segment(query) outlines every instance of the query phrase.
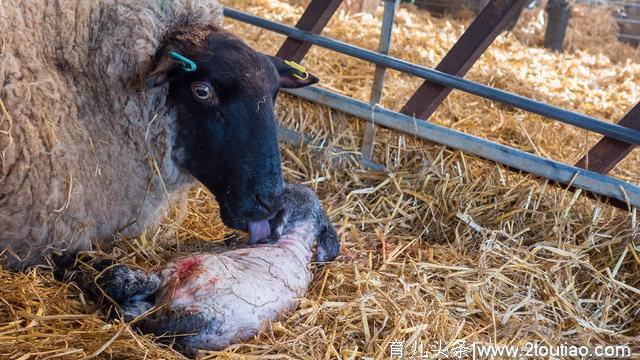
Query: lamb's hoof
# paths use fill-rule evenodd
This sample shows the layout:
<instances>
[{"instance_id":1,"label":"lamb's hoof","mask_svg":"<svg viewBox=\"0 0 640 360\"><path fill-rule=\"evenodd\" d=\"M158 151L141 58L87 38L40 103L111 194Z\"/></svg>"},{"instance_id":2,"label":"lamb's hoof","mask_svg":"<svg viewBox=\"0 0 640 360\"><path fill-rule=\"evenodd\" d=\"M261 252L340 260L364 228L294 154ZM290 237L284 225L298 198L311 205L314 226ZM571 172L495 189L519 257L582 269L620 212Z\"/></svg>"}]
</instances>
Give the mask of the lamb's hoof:
<instances>
[{"instance_id":1,"label":"lamb's hoof","mask_svg":"<svg viewBox=\"0 0 640 360\"><path fill-rule=\"evenodd\" d=\"M99 276L96 281L104 293L120 305L128 301L141 301L145 300L155 293L160 284L160 279L154 274L150 275L139 269L132 268L125 265L116 265L103 271Z\"/></svg>"}]
</instances>

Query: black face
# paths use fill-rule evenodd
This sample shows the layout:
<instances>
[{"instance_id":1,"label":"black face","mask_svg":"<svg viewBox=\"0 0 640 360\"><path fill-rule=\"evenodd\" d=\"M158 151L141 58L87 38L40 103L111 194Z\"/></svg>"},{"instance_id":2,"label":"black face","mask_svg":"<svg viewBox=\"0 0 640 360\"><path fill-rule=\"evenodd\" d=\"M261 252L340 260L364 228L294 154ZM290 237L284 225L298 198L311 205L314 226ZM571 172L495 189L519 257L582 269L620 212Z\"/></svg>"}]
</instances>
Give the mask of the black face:
<instances>
[{"instance_id":1,"label":"black face","mask_svg":"<svg viewBox=\"0 0 640 360\"><path fill-rule=\"evenodd\" d=\"M279 88L307 86L319 80L312 75L303 73L285 64L280 60L254 51L230 33L211 26L202 25L195 28L182 30L171 39L155 71L147 77L147 86L156 86L169 81L169 100L177 114L177 134L173 155L175 161L199 180L213 193L219 203L223 222L229 227L250 232L253 241L269 236L267 219L272 218L281 206L283 187L274 104ZM184 63L169 55L171 50L195 62L197 69L192 72L184 71Z\"/></svg>"},{"instance_id":2,"label":"black face","mask_svg":"<svg viewBox=\"0 0 640 360\"><path fill-rule=\"evenodd\" d=\"M300 222L311 221L313 225L315 238L317 242L316 246L316 260L319 262L326 262L334 260L339 254L340 250L340 240L330 219L321 205L315 193L310 189L302 185L285 185L284 192L284 202L282 208L273 219L269 221L271 228L271 236L260 243L271 243L277 241L280 236L289 232L299 225Z\"/></svg>"}]
</instances>

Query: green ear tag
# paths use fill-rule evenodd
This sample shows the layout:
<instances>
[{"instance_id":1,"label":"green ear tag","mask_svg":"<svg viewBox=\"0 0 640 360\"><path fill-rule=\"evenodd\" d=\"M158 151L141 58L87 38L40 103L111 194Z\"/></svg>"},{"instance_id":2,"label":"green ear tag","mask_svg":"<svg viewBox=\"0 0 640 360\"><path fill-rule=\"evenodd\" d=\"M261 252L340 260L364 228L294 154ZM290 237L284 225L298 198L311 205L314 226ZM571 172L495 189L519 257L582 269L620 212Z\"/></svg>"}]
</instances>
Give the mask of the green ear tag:
<instances>
[{"instance_id":1,"label":"green ear tag","mask_svg":"<svg viewBox=\"0 0 640 360\"><path fill-rule=\"evenodd\" d=\"M196 63L193 61L176 52L172 51L171 50L170 55L172 58L182 62L182 69L187 72L192 72L196 71L197 67Z\"/></svg>"}]
</instances>

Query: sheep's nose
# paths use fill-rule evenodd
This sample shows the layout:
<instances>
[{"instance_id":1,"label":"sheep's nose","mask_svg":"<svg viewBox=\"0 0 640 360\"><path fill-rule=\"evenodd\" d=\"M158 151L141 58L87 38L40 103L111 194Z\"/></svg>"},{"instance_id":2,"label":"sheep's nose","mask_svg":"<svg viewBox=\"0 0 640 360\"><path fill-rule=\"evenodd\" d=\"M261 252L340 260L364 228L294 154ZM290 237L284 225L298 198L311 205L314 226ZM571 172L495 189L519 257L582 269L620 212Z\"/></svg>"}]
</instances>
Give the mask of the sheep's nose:
<instances>
[{"instance_id":1,"label":"sheep's nose","mask_svg":"<svg viewBox=\"0 0 640 360\"><path fill-rule=\"evenodd\" d=\"M274 192L268 192L264 193L259 193L255 195L256 200L259 205L271 215L280 209L282 205L282 194Z\"/></svg>"}]
</instances>

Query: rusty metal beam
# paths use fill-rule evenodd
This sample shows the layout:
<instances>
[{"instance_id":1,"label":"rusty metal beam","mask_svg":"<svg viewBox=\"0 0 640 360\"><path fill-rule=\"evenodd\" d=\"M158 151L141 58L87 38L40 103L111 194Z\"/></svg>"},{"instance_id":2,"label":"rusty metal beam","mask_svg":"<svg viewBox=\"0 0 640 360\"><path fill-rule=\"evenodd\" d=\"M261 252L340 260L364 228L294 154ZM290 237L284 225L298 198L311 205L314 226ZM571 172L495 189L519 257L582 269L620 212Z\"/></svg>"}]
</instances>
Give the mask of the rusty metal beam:
<instances>
[{"instance_id":1,"label":"rusty metal beam","mask_svg":"<svg viewBox=\"0 0 640 360\"><path fill-rule=\"evenodd\" d=\"M512 19L519 14L521 10L530 0L492 0L485 7L449 51L435 69L444 72L458 76L463 77L471 67L494 40L505 28ZM402 113L424 119L428 119L446 97L452 89L426 80L402 109Z\"/></svg>"},{"instance_id":2,"label":"rusty metal beam","mask_svg":"<svg viewBox=\"0 0 640 360\"><path fill-rule=\"evenodd\" d=\"M295 26L302 30L318 34L321 33L324 28L336 11L343 0L312 0ZM288 37L278 51L276 56L282 59L291 60L299 63L304 57L311 47L310 43L305 42L289 37Z\"/></svg>"},{"instance_id":3,"label":"rusty metal beam","mask_svg":"<svg viewBox=\"0 0 640 360\"><path fill-rule=\"evenodd\" d=\"M577 162L575 166L583 168L600 173L606 174L612 169L630 153L634 149L635 145L609 138L610 137L604 137L582 158ZM640 130L640 102L630 109L618 123L618 125L624 126L634 130Z\"/></svg>"}]
</instances>

